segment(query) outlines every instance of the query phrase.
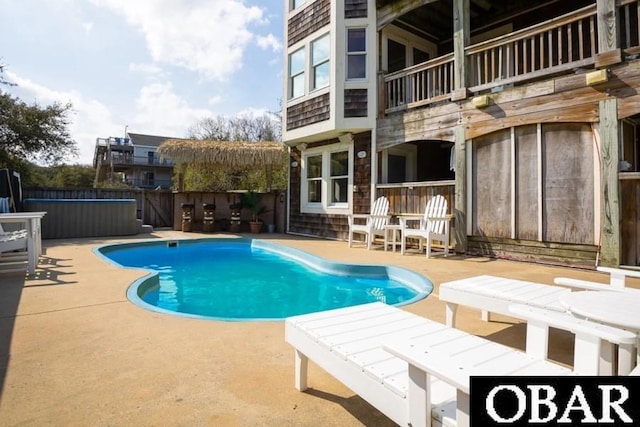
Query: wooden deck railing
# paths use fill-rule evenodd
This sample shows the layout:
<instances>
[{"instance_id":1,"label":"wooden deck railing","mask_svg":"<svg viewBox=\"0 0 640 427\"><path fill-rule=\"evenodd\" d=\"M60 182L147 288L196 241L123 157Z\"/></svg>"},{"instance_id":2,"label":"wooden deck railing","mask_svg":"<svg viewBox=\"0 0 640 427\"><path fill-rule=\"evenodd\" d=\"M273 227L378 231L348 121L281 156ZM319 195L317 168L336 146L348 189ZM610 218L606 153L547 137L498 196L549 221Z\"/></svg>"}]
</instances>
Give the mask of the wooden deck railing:
<instances>
[{"instance_id":1,"label":"wooden deck railing","mask_svg":"<svg viewBox=\"0 0 640 427\"><path fill-rule=\"evenodd\" d=\"M454 88L453 61L452 53L385 76L384 82L386 105L385 111L390 112L402 109L415 107L449 98Z\"/></svg>"},{"instance_id":2,"label":"wooden deck railing","mask_svg":"<svg viewBox=\"0 0 640 427\"><path fill-rule=\"evenodd\" d=\"M469 89L473 92L489 89L498 85L511 84L581 67L589 66L594 63L597 50L596 6L592 5L569 14L548 21L537 26L525 29L468 47L466 51L470 74Z\"/></svg>"},{"instance_id":3,"label":"wooden deck railing","mask_svg":"<svg viewBox=\"0 0 640 427\"><path fill-rule=\"evenodd\" d=\"M433 181L429 182L416 182L393 184L377 184L376 197L386 196L390 203L389 212L393 214L423 214L427 203L429 199L436 195L440 195L444 196L448 203L448 214L454 213L455 191L455 181Z\"/></svg>"},{"instance_id":4,"label":"wooden deck railing","mask_svg":"<svg viewBox=\"0 0 640 427\"><path fill-rule=\"evenodd\" d=\"M575 69L593 66L598 49L597 13L595 4L534 26L467 47L465 51L469 73L468 89L473 93L501 86L529 81L557 73L572 73ZM385 113L421 106L450 98L455 88L453 54L451 53L385 76L383 90ZM640 9L637 0L618 0L618 26L620 30L620 44L626 55L640 55Z\"/></svg>"}]
</instances>

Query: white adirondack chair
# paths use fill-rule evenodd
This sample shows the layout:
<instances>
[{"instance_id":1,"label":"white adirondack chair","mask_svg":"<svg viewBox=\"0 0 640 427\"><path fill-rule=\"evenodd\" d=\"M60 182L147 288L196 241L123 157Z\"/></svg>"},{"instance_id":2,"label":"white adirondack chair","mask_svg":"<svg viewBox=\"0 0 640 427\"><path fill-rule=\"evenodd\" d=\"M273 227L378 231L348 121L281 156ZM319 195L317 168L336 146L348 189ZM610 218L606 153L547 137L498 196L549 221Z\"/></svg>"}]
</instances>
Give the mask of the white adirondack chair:
<instances>
[{"instance_id":1,"label":"white adirondack chair","mask_svg":"<svg viewBox=\"0 0 640 427\"><path fill-rule=\"evenodd\" d=\"M431 245L433 240L441 241L444 246L444 255L447 256L449 251L450 221L451 217L447 217L447 201L442 195L436 195L429 200L426 206L424 215L422 217L400 216L401 230L401 253L405 255L406 243L406 238L414 238L419 240L419 247L421 251L423 240L426 241L426 257L430 259L431 253ZM420 222L418 228L411 228L409 224L416 221Z\"/></svg>"},{"instance_id":2,"label":"white adirondack chair","mask_svg":"<svg viewBox=\"0 0 640 427\"><path fill-rule=\"evenodd\" d=\"M348 245L350 248L352 245L354 233L364 234L367 245L367 249L371 250L373 239L377 236L384 237L385 227L389 224L390 218L388 214L389 208L389 202L387 198L383 196L376 199L372 207L370 214L352 214L348 215L349 230Z\"/></svg>"}]
</instances>

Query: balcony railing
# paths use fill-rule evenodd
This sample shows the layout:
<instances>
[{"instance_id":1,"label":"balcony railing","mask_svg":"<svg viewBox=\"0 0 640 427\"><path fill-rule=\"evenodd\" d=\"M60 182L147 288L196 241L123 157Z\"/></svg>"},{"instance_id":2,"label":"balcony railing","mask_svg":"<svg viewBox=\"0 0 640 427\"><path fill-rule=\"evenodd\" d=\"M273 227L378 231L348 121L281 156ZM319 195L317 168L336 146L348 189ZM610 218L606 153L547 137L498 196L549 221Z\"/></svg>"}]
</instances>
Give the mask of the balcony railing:
<instances>
[{"instance_id":1,"label":"balcony railing","mask_svg":"<svg viewBox=\"0 0 640 427\"><path fill-rule=\"evenodd\" d=\"M171 189L172 183L171 179L127 179L124 183L133 187L145 189Z\"/></svg>"},{"instance_id":2,"label":"balcony railing","mask_svg":"<svg viewBox=\"0 0 640 427\"><path fill-rule=\"evenodd\" d=\"M385 76L384 80L386 103L386 113L406 108L414 108L426 104L450 98L451 93L454 88L454 70L453 53L446 55Z\"/></svg>"},{"instance_id":3,"label":"balcony railing","mask_svg":"<svg viewBox=\"0 0 640 427\"><path fill-rule=\"evenodd\" d=\"M465 51L469 73L468 89L472 92L479 92L500 86L529 81L557 73L572 73L575 69L593 66L597 52L597 13L595 4L576 11L519 31L467 47ZM453 54L451 53L385 76L383 86L385 112L387 113L432 103L450 98L452 92L455 88ZM626 55L640 54L640 12L637 0L618 0L618 23L621 46Z\"/></svg>"},{"instance_id":4,"label":"balcony railing","mask_svg":"<svg viewBox=\"0 0 640 427\"><path fill-rule=\"evenodd\" d=\"M173 161L166 159L161 159L157 157L152 158L144 156L133 156L128 153L120 153L112 152L110 158L108 154L105 154L101 162L102 164L125 165L155 166L160 166L173 167L175 163Z\"/></svg>"}]
</instances>

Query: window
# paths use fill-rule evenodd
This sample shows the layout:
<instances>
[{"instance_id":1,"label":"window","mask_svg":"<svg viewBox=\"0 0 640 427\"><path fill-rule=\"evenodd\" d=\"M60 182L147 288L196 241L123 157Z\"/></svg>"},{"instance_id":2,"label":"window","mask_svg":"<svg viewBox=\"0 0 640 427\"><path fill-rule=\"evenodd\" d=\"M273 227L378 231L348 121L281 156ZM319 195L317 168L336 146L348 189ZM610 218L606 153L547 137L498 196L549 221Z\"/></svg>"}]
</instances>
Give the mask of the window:
<instances>
[{"instance_id":1,"label":"window","mask_svg":"<svg viewBox=\"0 0 640 427\"><path fill-rule=\"evenodd\" d=\"M308 189L307 194L307 201L310 203L321 203L322 185L322 155L316 155L307 157L307 185Z\"/></svg>"},{"instance_id":2,"label":"window","mask_svg":"<svg viewBox=\"0 0 640 427\"><path fill-rule=\"evenodd\" d=\"M340 203L347 203L348 201L347 197L349 162L349 155L348 151L341 151L337 152L331 153L330 158L330 200L331 204Z\"/></svg>"},{"instance_id":3,"label":"window","mask_svg":"<svg viewBox=\"0 0 640 427\"><path fill-rule=\"evenodd\" d=\"M306 3L307 0L293 0L292 3L292 10L299 8L301 6Z\"/></svg>"},{"instance_id":4,"label":"window","mask_svg":"<svg viewBox=\"0 0 640 427\"><path fill-rule=\"evenodd\" d=\"M349 206L350 186L352 182L352 172L353 166L352 162L353 152L352 144L348 143L344 144L340 143L311 149L304 151L301 172L302 179L301 186L301 212L308 213L348 213Z\"/></svg>"},{"instance_id":5,"label":"window","mask_svg":"<svg viewBox=\"0 0 640 427\"><path fill-rule=\"evenodd\" d=\"M317 89L328 86L330 77L330 65L329 67L330 50L329 35L327 34L311 43L312 76L312 88Z\"/></svg>"},{"instance_id":6,"label":"window","mask_svg":"<svg viewBox=\"0 0 640 427\"><path fill-rule=\"evenodd\" d=\"M144 171L142 175L143 177L143 185L146 186L151 186L155 185L155 183L154 172L146 171Z\"/></svg>"},{"instance_id":7,"label":"window","mask_svg":"<svg viewBox=\"0 0 640 427\"><path fill-rule=\"evenodd\" d=\"M305 77L304 73L305 67L305 52L303 47L289 55L289 64L290 86L290 92L289 94L290 98L295 98L304 95L305 91Z\"/></svg>"},{"instance_id":8,"label":"window","mask_svg":"<svg viewBox=\"0 0 640 427\"><path fill-rule=\"evenodd\" d=\"M366 30L363 28L349 28L347 36L347 80L356 79L362 79L366 78Z\"/></svg>"}]
</instances>

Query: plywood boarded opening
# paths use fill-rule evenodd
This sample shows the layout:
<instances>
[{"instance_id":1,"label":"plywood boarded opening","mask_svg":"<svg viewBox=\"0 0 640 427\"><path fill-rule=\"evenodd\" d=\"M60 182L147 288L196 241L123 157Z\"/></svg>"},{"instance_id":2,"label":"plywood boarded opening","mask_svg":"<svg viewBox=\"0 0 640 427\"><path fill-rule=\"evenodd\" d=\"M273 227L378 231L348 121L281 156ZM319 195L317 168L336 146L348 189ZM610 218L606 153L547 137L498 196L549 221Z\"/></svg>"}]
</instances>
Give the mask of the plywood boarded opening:
<instances>
[{"instance_id":1,"label":"plywood boarded opening","mask_svg":"<svg viewBox=\"0 0 640 427\"><path fill-rule=\"evenodd\" d=\"M555 123L523 126L499 131L473 140L472 161L472 235L493 238L503 238L586 245L595 245L597 241L595 234L594 158L595 144L590 124L572 123Z\"/></svg>"}]
</instances>

